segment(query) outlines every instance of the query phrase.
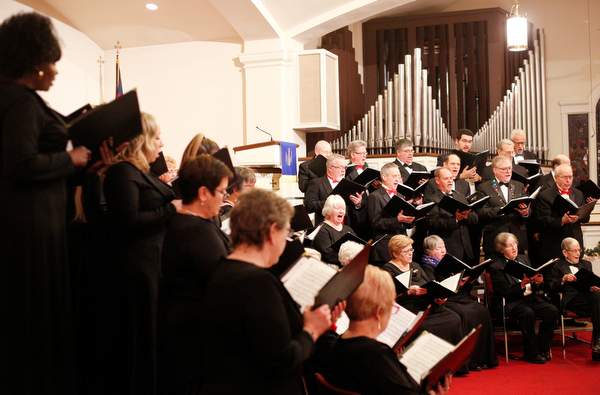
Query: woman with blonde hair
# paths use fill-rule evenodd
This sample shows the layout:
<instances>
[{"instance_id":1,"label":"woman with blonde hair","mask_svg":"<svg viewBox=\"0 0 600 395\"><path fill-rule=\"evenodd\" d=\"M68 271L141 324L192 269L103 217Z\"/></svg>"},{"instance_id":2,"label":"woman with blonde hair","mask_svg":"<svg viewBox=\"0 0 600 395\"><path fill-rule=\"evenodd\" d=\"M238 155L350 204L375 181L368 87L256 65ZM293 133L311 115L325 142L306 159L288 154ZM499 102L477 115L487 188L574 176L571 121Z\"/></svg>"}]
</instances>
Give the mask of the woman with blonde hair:
<instances>
[{"instance_id":1,"label":"woman with blonde hair","mask_svg":"<svg viewBox=\"0 0 600 395\"><path fill-rule=\"evenodd\" d=\"M105 385L105 393L128 393L153 394L155 390L155 358L157 289L160 272L160 260L164 236L167 224L180 202L174 200L173 190L150 171L150 163L156 160L163 145L160 136L160 129L154 117L146 113L142 113L143 132L118 154L116 163L107 170L104 183L110 237L104 256L106 275L104 282L106 289L106 343L102 345L107 358L104 364L107 372L101 383Z\"/></svg>"},{"instance_id":2,"label":"woman with blonde hair","mask_svg":"<svg viewBox=\"0 0 600 395\"><path fill-rule=\"evenodd\" d=\"M180 164L181 167L187 160L202 154L213 154L219 150L219 146L212 140L204 136L204 134L200 133L195 136L192 139L185 149Z\"/></svg>"},{"instance_id":3,"label":"woman with blonde hair","mask_svg":"<svg viewBox=\"0 0 600 395\"><path fill-rule=\"evenodd\" d=\"M392 349L387 345L376 340L379 335L387 328L391 315L398 311L398 305L394 306L395 291L393 282L387 272L369 264L366 268L363 282L347 301L346 313L350 320L348 330L337 339L327 354L322 365L323 376L331 384L339 388L365 395L374 394L421 394L420 387L407 372L406 367L400 363ZM447 375L443 386L440 382L435 390L430 390L428 394L442 395L448 391L452 377Z\"/></svg>"}]
</instances>

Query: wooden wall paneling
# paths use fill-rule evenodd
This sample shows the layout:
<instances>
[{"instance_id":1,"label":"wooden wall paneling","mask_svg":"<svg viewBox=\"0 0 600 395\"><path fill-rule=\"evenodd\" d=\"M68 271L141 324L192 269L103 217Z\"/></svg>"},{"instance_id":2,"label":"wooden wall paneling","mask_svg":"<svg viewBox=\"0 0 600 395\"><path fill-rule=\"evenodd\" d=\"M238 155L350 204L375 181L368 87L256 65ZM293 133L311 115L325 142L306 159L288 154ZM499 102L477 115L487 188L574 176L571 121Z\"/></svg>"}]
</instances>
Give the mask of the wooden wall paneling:
<instances>
[{"instance_id":1,"label":"wooden wall paneling","mask_svg":"<svg viewBox=\"0 0 600 395\"><path fill-rule=\"evenodd\" d=\"M462 22L455 25L456 51L456 71L455 75L456 83L456 87L457 105L455 113L451 107L451 112L457 114L457 129L452 131L454 133L458 132L458 129L464 128L466 124L466 103L465 80L465 65L464 58L465 54L464 25Z\"/></svg>"},{"instance_id":2,"label":"wooden wall paneling","mask_svg":"<svg viewBox=\"0 0 600 395\"><path fill-rule=\"evenodd\" d=\"M466 65L467 70L466 75L466 122L465 127L472 130L476 130L476 121L477 117L476 110L477 78L476 55L475 57L474 35L475 31L474 26L474 22L467 22L465 25L465 51L467 60Z\"/></svg>"},{"instance_id":3,"label":"wooden wall paneling","mask_svg":"<svg viewBox=\"0 0 600 395\"><path fill-rule=\"evenodd\" d=\"M486 40L487 42L487 22L481 21L476 23L477 35L477 62L478 70L477 68L478 86L478 114L477 127L472 130L478 130L490 118L488 96L488 90L487 57L488 59Z\"/></svg>"}]
</instances>

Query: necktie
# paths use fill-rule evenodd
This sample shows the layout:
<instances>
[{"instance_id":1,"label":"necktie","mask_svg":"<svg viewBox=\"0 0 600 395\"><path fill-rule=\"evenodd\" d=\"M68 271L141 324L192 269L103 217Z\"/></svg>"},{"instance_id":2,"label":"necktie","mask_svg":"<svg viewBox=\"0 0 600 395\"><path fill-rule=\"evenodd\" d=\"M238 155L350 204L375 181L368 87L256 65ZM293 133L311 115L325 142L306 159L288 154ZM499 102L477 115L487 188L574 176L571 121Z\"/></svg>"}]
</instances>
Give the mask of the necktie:
<instances>
[{"instance_id":1,"label":"necktie","mask_svg":"<svg viewBox=\"0 0 600 395\"><path fill-rule=\"evenodd\" d=\"M331 177L328 175L327 176L332 183L335 184L339 183L339 181L335 180Z\"/></svg>"},{"instance_id":2,"label":"necktie","mask_svg":"<svg viewBox=\"0 0 600 395\"><path fill-rule=\"evenodd\" d=\"M357 165L356 168L358 170L364 170L364 166L362 165Z\"/></svg>"},{"instance_id":3,"label":"necktie","mask_svg":"<svg viewBox=\"0 0 600 395\"><path fill-rule=\"evenodd\" d=\"M561 188L557 187L560 194L562 195L567 194L565 195L570 195L571 191L569 190L562 190Z\"/></svg>"},{"instance_id":4,"label":"necktie","mask_svg":"<svg viewBox=\"0 0 600 395\"><path fill-rule=\"evenodd\" d=\"M412 165L413 167L412 163L410 164L405 164L405 167L408 168L412 169Z\"/></svg>"},{"instance_id":5,"label":"necktie","mask_svg":"<svg viewBox=\"0 0 600 395\"><path fill-rule=\"evenodd\" d=\"M398 191L396 190L391 190L385 187L384 188L388 194L390 194L397 195L398 193Z\"/></svg>"}]
</instances>

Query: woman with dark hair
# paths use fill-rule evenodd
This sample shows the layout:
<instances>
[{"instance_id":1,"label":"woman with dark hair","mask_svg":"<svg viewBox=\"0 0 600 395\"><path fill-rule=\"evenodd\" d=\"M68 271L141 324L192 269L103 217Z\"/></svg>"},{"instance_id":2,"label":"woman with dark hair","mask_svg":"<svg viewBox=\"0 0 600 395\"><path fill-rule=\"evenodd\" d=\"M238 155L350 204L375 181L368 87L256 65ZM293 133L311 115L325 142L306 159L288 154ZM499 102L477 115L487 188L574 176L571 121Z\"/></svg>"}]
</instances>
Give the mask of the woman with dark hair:
<instances>
[{"instance_id":1,"label":"woman with dark hair","mask_svg":"<svg viewBox=\"0 0 600 395\"><path fill-rule=\"evenodd\" d=\"M61 50L53 27L49 18L33 12L17 14L4 21L0 26L0 235L0 307L0 318L3 323L0 327L0 393L52 393L75 394L75 371L74 334L70 288L66 230L67 178L75 174L76 169L86 167L91 152L83 146L66 151L68 139L67 130L62 118L49 108L36 91L49 91L57 72L55 64L61 57Z\"/></svg>"},{"instance_id":2,"label":"woman with dark hair","mask_svg":"<svg viewBox=\"0 0 600 395\"><path fill-rule=\"evenodd\" d=\"M198 394L305 394L302 379L302 365L313 352L315 341L332 324L329 306L323 305L314 310L309 307L302 314L278 278L267 269L277 263L286 245L286 238L290 232L290 221L294 210L286 200L269 191L253 188L243 192L231 214L231 235L234 251L219 262L207 287L206 300L201 331L203 361Z\"/></svg>"},{"instance_id":3,"label":"woman with dark hair","mask_svg":"<svg viewBox=\"0 0 600 395\"><path fill-rule=\"evenodd\" d=\"M457 294L449 298L444 306L458 314L461 318L467 332L481 324L482 328L475 347L469 362L469 371L479 371L498 366L498 359L495 346L494 329L489 310L483 305L471 297L471 292L473 288L473 284L476 278L463 277L463 280ZM425 254L422 259L422 269L439 282L445 278L436 275L435 268L446 254L445 244L442 238L436 235L430 235L424 239L424 250Z\"/></svg>"},{"instance_id":4,"label":"woman with dark hair","mask_svg":"<svg viewBox=\"0 0 600 395\"><path fill-rule=\"evenodd\" d=\"M158 394L184 394L192 373L198 370L201 353L198 332L205 321L202 312L204 294L207 282L218 261L229 254L228 239L211 220L218 212L230 179L234 176L225 164L206 153L187 161L180 170L179 177L183 204L172 218L166 231L162 255L162 268L163 280L159 294L158 351Z\"/></svg>"},{"instance_id":5,"label":"woman with dark hair","mask_svg":"<svg viewBox=\"0 0 600 395\"><path fill-rule=\"evenodd\" d=\"M350 320L348 330L335 341L321 365L323 375L330 384L342 389L359 393L364 395L391 394L417 395L421 393L420 387L408 373L406 367L399 362L398 358L390 347L376 339L387 328L391 315L398 311L398 305L394 306L395 293L393 281L386 272L369 264L366 268L363 282L354 292L347 301L346 312ZM451 382L451 376L447 375L444 380L444 385L438 383L437 387L429 391L430 395L441 395L447 393Z\"/></svg>"},{"instance_id":6,"label":"woman with dark hair","mask_svg":"<svg viewBox=\"0 0 600 395\"><path fill-rule=\"evenodd\" d=\"M151 172L149 163L156 160L163 145L160 136L160 130L153 116L142 112L142 133L118 154L116 163L106 170L104 186L110 237L104 254L106 300L107 312L104 318L107 326L104 348L107 353L106 367L107 374L97 386L105 386L104 393L155 394L155 350L158 282L160 273L160 259L165 231L169 220L176 211L176 205L180 205L180 201L175 201L172 189Z\"/></svg>"}]
</instances>

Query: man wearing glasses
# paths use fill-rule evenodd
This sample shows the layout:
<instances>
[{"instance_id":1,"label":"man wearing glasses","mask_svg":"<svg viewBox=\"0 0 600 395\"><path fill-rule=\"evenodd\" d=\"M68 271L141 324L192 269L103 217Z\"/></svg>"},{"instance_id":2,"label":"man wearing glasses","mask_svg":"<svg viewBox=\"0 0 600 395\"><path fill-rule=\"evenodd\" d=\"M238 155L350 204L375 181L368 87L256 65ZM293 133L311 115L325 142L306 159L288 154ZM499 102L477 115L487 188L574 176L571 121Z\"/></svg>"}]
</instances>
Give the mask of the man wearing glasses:
<instances>
[{"instance_id":1,"label":"man wearing glasses","mask_svg":"<svg viewBox=\"0 0 600 395\"><path fill-rule=\"evenodd\" d=\"M523 184L511 180L512 172L512 158L504 156L497 156L492 161L491 167L495 178L480 184L477 188L477 199L490 196L484 206L477 211L480 220L483 224L483 249L486 258L495 258L495 237L504 231L515 235L519 243L519 253L521 254L528 249L526 220L530 215L530 205L522 203L511 213L499 215L499 210L513 199L527 195Z\"/></svg>"},{"instance_id":2,"label":"man wearing glasses","mask_svg":"<svg viewBox=\"0 0 600 395\"><path fill-rule=\"evenodd\" d=\"M520 129L515 129L511 132L510 139L514 144L514 164L518 164L522 160L537 160L538 159L536 154L530 151L524 150L526 140L524 131Z\"/></svg>"},{"instance_id":3,"label":"man wearing glasses","mask_svg":"<svg viewBox=\"0 0 600 395\"><path fill-rule=\"evenodd\" d=\"M561 311L568 310L583 316L591 316L594 329L592 359L596 361L600 361L600 319L600 288L595 286L586 289L582 289L577 286L577 278L575 275L579 270L584 269L592 271L592 265L589 261L580 259L582 251L579 243L575 238L568 237L563 240L561 244L563 258L551 265L546 276L546 290L555 293L563 293L561 305Z\"/></svg>"},{"instance_id":4,"label":"man wearing glasses","mask_svg":"<svg viewBox=\"0 0 600 395\"><path fill-rule=\"evenodd\" d=\"M497 147L497 155L507 157L512 162L514 161L515 149L514 143L508 139L503 139L498 142ZM490 181L495 177L494 172L492 166L487 166L482 173L482 182ZM514 172L524 176L527 176L526 168L517 164L513 164L512 169Z\"/></svg>"},{"instance_id":5,"label":"man wearing glasses","mask_svg":"<svg viewBox=\"0 0 600 395\"><path fill-rule=\"evenodd\" d=\"M474 135L472 131L468 129L459 129L457 138L455 138L456 150L466 152L470 152L473 142L473 137ZM477 182L481 181L481 177L476 173L477 168L471 168L471 169L467 166L460 175L460 179L464 179L473 182ZM442 167L447 157L451 152L446 154L438 156L437 163L437 167Z\"/></svg>"},{"instance_id":6,"label":"man wearing glasses","mask_svg":"<svg viewBox=\"0 0 600 395\"><path fill-rule=\"evenodd\" d=\"M396 151L397 157L394 162L398 167L404 184L413 171L422 172L428 172L427 168L421 164L413 162L414 152L414 147L412 141L406 138L402 138L396 145ZM428 177L420 180L419 184L428 181Z\"/></svg>"},{"instance_id":7,"label":"man wearing glasses","mask_svg":"<svg viewBox=\"0 0 600 395\"><path fill-rule=\"evenodd\" d=\"M562 253L560 245L563 239L571 237L577 240L580 246L583 246L583 236L581 224L589 222L590 216L582 218L576 215L560 215L552 211L552 205L555 199L560 198L569 199L580 207L586 202L583 193L576 188L572 188L573 180L573 173L571 165L563 164L556 167L554 171L555 179L555 185L546 189L539 194L536 200L536 215L539 222L540 230L540 257L543 262L553 258L558 258L562 257ZM588 201L593 201L593 198L589 198Z\"/></svg>"}]
</instances>

